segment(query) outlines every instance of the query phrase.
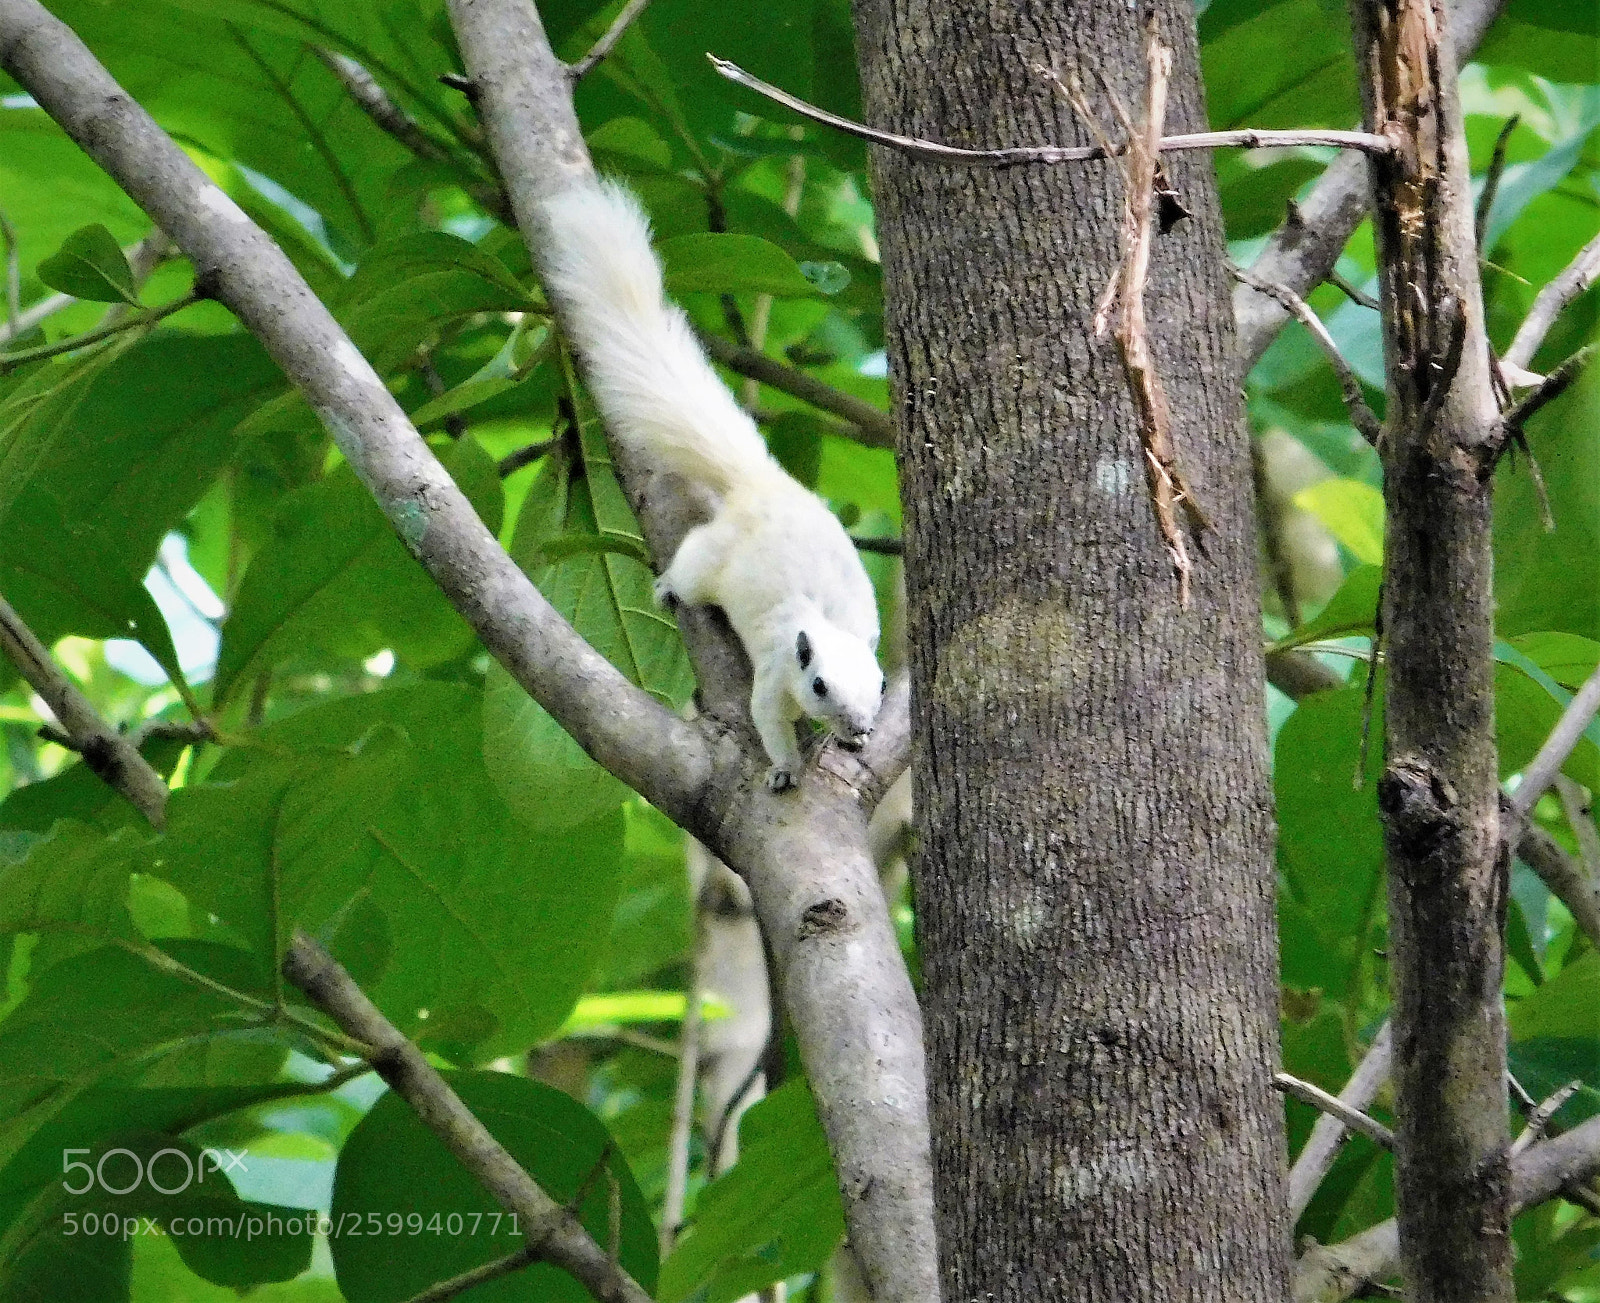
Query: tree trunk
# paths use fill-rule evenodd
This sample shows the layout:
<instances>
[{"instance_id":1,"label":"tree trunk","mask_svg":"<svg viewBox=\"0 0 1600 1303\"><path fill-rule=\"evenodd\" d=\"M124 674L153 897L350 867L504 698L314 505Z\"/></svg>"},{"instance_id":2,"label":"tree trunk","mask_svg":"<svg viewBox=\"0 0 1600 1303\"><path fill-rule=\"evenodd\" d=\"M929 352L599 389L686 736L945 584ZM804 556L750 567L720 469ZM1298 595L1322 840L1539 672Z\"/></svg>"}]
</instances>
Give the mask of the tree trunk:
<instances>
[{"instance_id":1,"label":"tree trunk","mask_svg":"<svg viewBox=\"0 0 1600 1303\"><path fill-rule=\"evenodd\" d=\"M1218 207L1208 158L1171 156L1167 173L1193 215L1157 240L1147 299L1155 361L1171 404L1179 463L1214 524L1185 609L1146 494L1137 414L1111 338L1094 338L1090 317L1119 257L1120 175L1111 164L967 171L879 152L874 173L907 525L911 660L916 701L916 872L942 1279L945 1300L1273 1300L1285 1297L1288 1256L1281 1107L1269 1089L1278 1046L1274 879L1251 478ZM867 119L885 128L968 147L1090 140L1036 65L1077 77L1115 135L1099 74L1137 118L1146 88L1142 13L1122 0L1030 0L974 6L855 0ZM1205 126L1191 5L1158 0L1161 38L1176 51L1168 132Z\"/></svg>"},{"instance_id":2,"label":"tree trunk","mask_svg":"<svg viewBox=\"0 0 1600 1303\"><path fill-rule=\"evenodd\" d=\"M1403 1273L1413 1303L1508 1303L1513 1298L1501 938L1509 856L1501 840L1494 716L1491 519L1492 443L1498 412L1489 378L1468 163L1443 0L1358 0L1353 5L1357 54L1370 129L1390 135L1399 151L1372 168L1389 385L1384 460L1387 513L1384 617L1387 677L1384 713L1386 760L1378 791L1386 838L1397 1127L1396 1198Z\"/></svg>"}]
</instances>

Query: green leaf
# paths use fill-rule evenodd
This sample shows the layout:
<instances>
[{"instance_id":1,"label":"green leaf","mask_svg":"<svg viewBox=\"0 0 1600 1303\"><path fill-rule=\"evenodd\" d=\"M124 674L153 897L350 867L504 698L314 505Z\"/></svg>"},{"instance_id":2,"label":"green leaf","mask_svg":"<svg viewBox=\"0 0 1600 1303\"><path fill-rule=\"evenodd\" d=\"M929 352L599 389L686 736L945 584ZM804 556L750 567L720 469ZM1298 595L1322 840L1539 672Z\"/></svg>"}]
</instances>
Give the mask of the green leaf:
<instances>
[{"instance_id":1,"label":"green leaf","mask_svg":"<svg viewBox=\"0 0 1600 1303\"><path fill-rule=\"evenodd\" d=\"M1495 642L1496 738L1501 777L1521 769L1539 750L1572 697L1538 665L1506 642ZM1600 721L1591 721L1563 766L1563 771L1583 785L1600 789Z\"/></svg>"},{"instance_id":2,"label":"green leaf","mask_svg":"<svg viewBox=\"0 0 1600 1303\"><path fill-rule=\"evenodd\" d=\"M0 933L61 931L83 938L88 946L115 940L134 940L136 936L127 909L130 873L143 837L129 828L109 837L84 825L63 821L48 836L34 843L21 861L0 868Z\"/></svg>"},{"instance_id":3,"label":"green leaf","mask_svg":"<svg viewBox=\"0 0 1600 1303\"><path fill-rule=\"evenodd\" d=\"M481 756L482 693L461 684L425 683L332 701L300 712L266 729L260 740L271 761L247 749L217 766L217 783L174 794L170 861L154 867L228 922L258 956L293 925L328 936L337 957L371 956L375 925L386 964L366 978L368 993L393 1022L453 1055L470 1058L517 1052L557 1029L593 972L606 941L603 924L616 909L623 827L617 810L566 829L559 838L534 838L497 791ZM359 746L360 756L338 760L338 749Z\"/></svg>"},{"instance_id":4,"label":"green leaf","mask_svg":"<svg viewBox=\"0 0 1600 1303\"><path fill-rule=\"evenodd\" d=\"M523 311L536 304L503 263L461 238L441 232L426 231L408 235L376 248L362 263L341 294L336 314L359 349L381 373L408 359L428 337L454 321L482 312Z\"/></svg>"},{"instance_id":5,"label":"green leaf","mask_svg":"<svg viewBox=\"0 0 1600 1303\"><path fill-rule=\"evenodd\" d=\"M205 1280L242 1291L264 1283L291 1279L309 1267L315 1220L293 1209L246 1202L196 1144L170 1134L121 1131L89 1145L77 1144L63 1149L61 1160L84 1164L40 1189L0 1241L0 1291L7 1299L59 1297L60 1281L72 1278L85 1241L95 1238L85 1227L112 1227L108 1242L119 1247L124 1263L105 1262L110 1280L122 1275L133 1238L159 1227L169 1234L188 1266ZM69 1295L102 1303L113 1297L128 1297L124 1287L107 1293L103 1277L90 1292Z\"/></svg>"},{"instance_id":6,"label":"green leaf","mask_svg":"<svg viewBox=\"0 0 1600 1303\"><path fill-rule=\"evenodd\" d=\"M819 283L814 283L786 251L759 236L727 233L709 233L679 236L661 242L660 249L668 292L675 296L693 292L726 293L764 293L787 298L812 298L826 292Z\"/></svg>"},{"instance_id":7,"label":"green leaf","mask_svg":"<svg viewBox=\"0 0 1600 1303\"><path fill-rule=\"evenodd\" d=\"M1280 903L1285 936L1284 983L1298 990L1321 988L1337 998L1345 995L1370 947L1369 932L1381 903L1384 850L1375 792L1382 761L1382 696L1375 693L1371 739L1361 788L1355 786L1365 700L1364 688L1355 687L1315 695L1302 701L1280 729L1274 747L1274 781L1279 823L1278 861L1288 889Z\"/></svg>"},{"instance_id":8,"label":"green leaf","mask_svg":"<svg viewBox=\"0 0 1600 1303\"><path fill-rule=\"evenodd\" d=\"M274 542L251 563L224 628L215 681L216 699L227 699L254 670L293 657L316 653L360 659L388 647L409 664L428 666L455 659L473 647L474 635L398 538L366 490L343 465L324 480L289 495L278 512ZM464 437L444 452L443 460L492 531L499 528L502 496L493 462L474 438Z\"/></svg>"},{"instance_id":9,"label":"green leaf","mask_svg":"<svg viewBox=\"0 0 1600 1303\"><path fill-rule=\"evenodd\" d=\"M1532 994L1511 1007L1508 1020L1512 1037L1518 1041L1542 1039L1569 1039L1600 1040L1600 1003L1593 999L1596 981L1600 981L1600 952L1590 951L1548 980Z\"/></svg>"},{"instance_id":10,"label":"green leaf","mask_svg":"<svg viewBox=\"0 0 1600 1303\"><path fill-rule=\"evenodd\" d=\"M1319 482L1293 495L1294 504L1316 516L1360 564L1374 566L1381 565L1383 557L1385 508L1381 491L1364 482L1346 478L1334 478Z\"/></svg>"},{"instance_id":11,"label":"green leaf","mask_svg":"<svg viewBox=\"0 0 1600 1303\"><path fill-rule=\"evenodd\" d=\"M693 678L675 623L655 608L652 573L643 562L644 544L613 471L599 425L586 405L580 412L581 436L577 463L562 449L546 457L522 507L510 552L561 614L597 649L633 681L676 710L692 694ZM532 823L554 829L619 807L627 789L597 765L497 663L489 668L484 719L484 754L496 782L508 802Z\"/></svg>"},{"instance_id":12,"label":"green leaf","mask_svg":"<svg viewBox=\"0 0 1600 1303\"><path fill-rule=\"evenodd\" d=\"M661 1303L726 1303L795 1275L821 1267L844 1234L843 1210L833 1166L809 1089L803 1080L788 1083L750 1108L740 1120L740 1155L735 1165L701 1192L695 1221L662 1266Z\"/></svg>"},{"instance_id":13,"label":"green leaf","mask_svg":"<svg viewBox=\"0 0 1600 1303\"><path fill-rule=\"evenodd\" d=\"M1600 368L1592 367L1569 391L1542 411L1530 423L1528 437L1533 453L1539 460L1556 529L1548 532L1543 526L1539 492L1522 457L1499 469L1494 500L1496 631L1502 638L1532 632L1561 631L1600 641L1600 586L1594 582L1594 557L1600 553L1600 493L1596 492L1600 462L1600 422L1592 417L1600 407Z\"/></svg>"},{"instance_id":14,"label":"green leaf","mask_svg":"<svg viewBox=\"0 0 1600 1303\"><path fill-rule=\"evenodd\" d=\"M116 239L104 225L96 223L78 229L66 239L57 253L39 264L38 277L47 286L82 299L98 302L121 302L137 306L138 296L132 271Z\"/></svg>"},{"instance_id":15,"label":"green leaf","mask_svg":"<svg viewBox=\"0 0 1600 1303\"><path fill-rule=\"evenodd\" d=\"M531 1228L516 1224L399 1097L391 1092L382 1097L347 1139L339 1157L331 1215L336 1225L360 1225L362 1234L336 1234L330 1241L340 1288L349 1303L399 1303L430 1285L507 1254L521 1245ZM545 1191L560 1203L572 1199L587 1182L589 1190L577 1216L600 1245L609 1243L609 1181L588 1179L601 1162L621 1193L620 1263L648 1292L654 1289L657 1271L655 1231L635 1178L598 1119L570 1097L540 1083L507 1074L454 1072L446 1077L467 1106ZM501 1280L493 1295L506 1303L589 1303L585 1289L559 1268L538 1263ZM366 1230L374 1216L379 1230Z\"/></svg>"},{"instance_id":16,"label":"green leaf","mask_svg":"<svg viewBox=\"0 0 1600 1303\"><path fill-rule=\"evenodd\" d=\"M31 993L0 1025L0 1164L10 1161L30 1135L83 1091L183 1043L205 1038L240 1021L240 1009L230 998L184 980L123 949L104 946L30 976ZM249 978L225 947L190 941L171 944L180 961L235 978L237 990L249 986Z\"/></svg>"},{"instance_id":17,"label":"green leaf","mask_svg":"<svg viewBox=\"0 0 1600 1303\"><path fill-rule=\"evenodd\" d=\"M655 1022L681 1022L686 1015L687 997L683 992L642 990L638 991L620 991L582 997L559 1031L558 1036L578 1034L632 1023ZM732 1013L732 1007L712 994L701 998L701 1014L708 1019L726 1018Z\"/></svg>"},{"instance_id":18,"label":"green leaf","mask_svg":"<svg viewBox=\"0 0 1600 1303\"><path fill-rule=\"evenodd\" d=\"M411 759L404 741L391 732L364 739L358 753L299 756L254 765L233 782L189 785L172 794L167 834L151 843L143 867L183 892L193 908L224 921L242 939L255 962L256 980L262 986L275 986L284 948L296 925L318 932L361 889L366 875L370 829L391 800L395 783L411 776Z\"/></svg>"},{"instance_id":19,"label":"green leaf","mask_svg":"<svg viewBox=\"0 0 1600 1303\"><path fill-rule=\"evenodd\" d=\"M1562 687L1575 691L1593 673L1600 660L1600 644L1591 639L1564 632L1536 632L1510 639L1509 644Z\"/></svg>"},{"instance_id":20,"label":"green leaf","mask_svg":"<svg viewBox=\"0 0 1600 1303\"><path fill-rule=\"evenodd\" d=\"M47 644L68 633L92 637L137 637L171 676L179 672L170 632L143 583L164 534L178 526L235 451L235 426L250 406L284 386L280 371L248 335L197 337L164 330L145 339L127 341L88 360L43 367L0 407L0 589Z\"/></svg>"},{"instance_id":21,"label":"green leaf","mask_svg":"<svg viewBox=\"0 0 1600 1303\"><path fill-rule=\"evenodd\" d=\"M1370 635L1374 626L1382 577L1381 566L1363 565L1352 571L1338 590L1318 615L1272 646L1273 651L1287 650L1311 642L1357 635Z\"/></svg>"}]
</instances>

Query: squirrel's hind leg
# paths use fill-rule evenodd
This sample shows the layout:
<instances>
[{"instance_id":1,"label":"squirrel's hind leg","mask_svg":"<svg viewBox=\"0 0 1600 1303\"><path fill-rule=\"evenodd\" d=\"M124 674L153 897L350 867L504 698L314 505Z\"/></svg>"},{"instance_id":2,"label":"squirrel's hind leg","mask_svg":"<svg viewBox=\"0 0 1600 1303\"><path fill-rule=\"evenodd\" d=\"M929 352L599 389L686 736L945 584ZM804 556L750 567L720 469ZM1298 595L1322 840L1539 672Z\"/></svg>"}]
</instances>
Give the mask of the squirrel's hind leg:
<instances>
[{"instance_id":1,"label":"squirrel's hind leg","mask_svg":"<svg viewBox=\"0 0 1600 1303\"><path fill-rule=\"evenodd\" d=\"M656 581L654 590L657 603L669 608L679 602L691 605L704 605L715 601L715 580L727 553L730 540L727 529L715 519L690 530L684 537L667 568Z\"/></svg>"}]
</instances>

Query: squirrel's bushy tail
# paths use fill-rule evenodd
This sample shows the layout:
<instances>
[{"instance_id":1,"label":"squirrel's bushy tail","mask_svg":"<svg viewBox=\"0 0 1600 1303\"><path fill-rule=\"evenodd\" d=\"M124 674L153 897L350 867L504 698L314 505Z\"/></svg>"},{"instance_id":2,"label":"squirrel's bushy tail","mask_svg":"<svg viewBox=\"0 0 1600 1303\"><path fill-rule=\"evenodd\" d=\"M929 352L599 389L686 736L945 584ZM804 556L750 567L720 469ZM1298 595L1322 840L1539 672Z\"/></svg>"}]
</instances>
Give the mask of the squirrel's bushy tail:
<instances>
[{"instance_id":1,"label":"squirrel's bushy tail","mask_svg":"<svg viewBox=\"0 0 1600 1303\"><path fill-rule=\"evenodd\" d=\"M544 277L547 290L563 310L563 321L585 365L587 382L613 436L634 445L650 464L721 492L774 466L753 423L715 373L698 344L681 309L665 300L660 267L651 246L648 220L632 192L620 183L605 181L575 187L546 204L550 243Z\"/></svg>"}]
</instances>

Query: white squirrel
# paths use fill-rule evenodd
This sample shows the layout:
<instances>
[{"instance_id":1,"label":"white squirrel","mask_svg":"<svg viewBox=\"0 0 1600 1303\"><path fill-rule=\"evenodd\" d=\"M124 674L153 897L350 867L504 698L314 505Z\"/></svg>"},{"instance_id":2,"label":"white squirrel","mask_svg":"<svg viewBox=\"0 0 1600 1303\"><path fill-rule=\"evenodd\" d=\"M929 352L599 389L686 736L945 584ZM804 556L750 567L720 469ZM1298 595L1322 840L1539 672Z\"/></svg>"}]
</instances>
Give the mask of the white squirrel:
<instances>
[{"instance_id":1,"label":"white squirrel","mask_svg":"<svg viewBox=\"0 0 1600 1303\"><path fill-rule=\"evenodd\" d=\"M749 656L753 668L752 717L770 761L769 788L780 792L794 786L802 764L794 726L802 715L822 721L847 745L860 745L874 725L887 684L875 656L880 628L873 589L855 547L832 511L773 460L754 423L711 368L682 310L665 299L661 270L651 246L649 222L633 192L617 182L580 183L545 205L548 237L544 282L584 363L588 384L611 433L650 467L677 475L716 499L713 517L687 534L654 589L659 603L721 606Z\"/></svg>"}]
</instances>

